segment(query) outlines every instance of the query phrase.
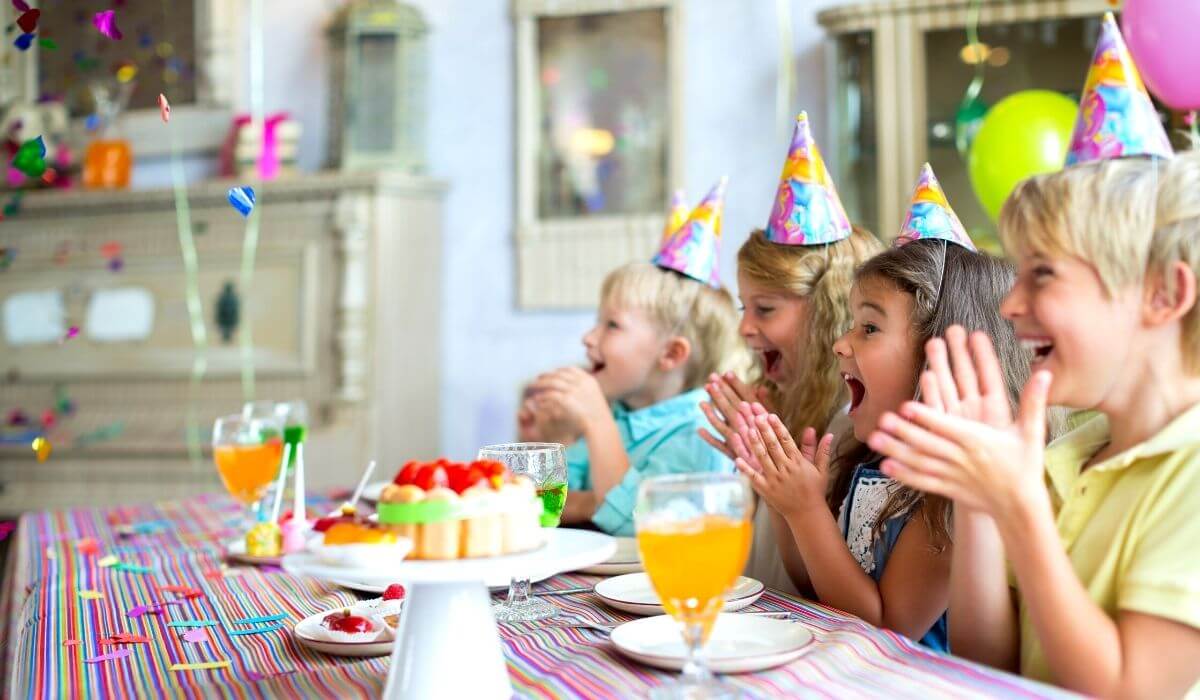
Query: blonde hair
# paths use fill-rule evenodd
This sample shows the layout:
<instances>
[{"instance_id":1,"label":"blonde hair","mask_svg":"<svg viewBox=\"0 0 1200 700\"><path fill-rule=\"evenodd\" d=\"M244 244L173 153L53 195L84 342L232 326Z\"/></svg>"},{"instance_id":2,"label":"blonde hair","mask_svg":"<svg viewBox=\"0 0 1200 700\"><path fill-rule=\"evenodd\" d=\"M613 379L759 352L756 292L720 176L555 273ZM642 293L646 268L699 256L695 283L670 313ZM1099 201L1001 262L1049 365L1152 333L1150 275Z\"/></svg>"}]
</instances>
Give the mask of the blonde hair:
<instances>
[{"instance_id":1,"label":"blonde hair","mask_svg":"<svg viewBox=\"0 0 1200 700\"><path fill-rule=\"evenodd\" d=\"M1148 276L1162 276L1169 294L1174 292L1174 277L1169 273L1171 266L1182 260L1200 278L1200 152L1190 151L1165 160L1142 157L1086 162L1055 173L1036 176L1021 182L1000 211L1000 236L1006 250L1081 258L1095 268L1107 295L1144 282ZM1186 370L1200 372L1200 312L1195 304L1183 318L1183 357Z\"/></svg>"},{"instance_id":2,"label":"blonde hair","mask_svg":"<svg viewBox=\"0 0 1200 700\"><path fill-rule=\"evenodd\" d=\"M856 226L848 238L823 246L790 246L770 242L762 230L754 230L739 250L737 258L738 271L756 284L777 291L808 299L807 323L802 332L807 341L797 344L796 357L789 358L795 371L785 387L760 378L757 383L767 387L771 401L790 431L798 437L807 426L822 432L847 400L846 388L838 370L838 363L832 349L835 341L850 324L849 294L856 268L883 249L875 235Z\"/></svg>"},{"instance_id":3,"label":"blonde hair","mask_svg":"<svg viewBox=\"0 0 1200 700\"><path fill-rule=\"evenodd\" d=\"M730 293L724 289L716 289L675 272L662 269L650 263L629 263L609 273L602 284L600 303L641 310L647 314L660 332L667 336L681 336L689 341L691 348L684 375L685 386L690 390L702 386L710 374L728 371L743 371L749 364L749 357L737 333L738 315Z\"/></svg>"}]
</instances>

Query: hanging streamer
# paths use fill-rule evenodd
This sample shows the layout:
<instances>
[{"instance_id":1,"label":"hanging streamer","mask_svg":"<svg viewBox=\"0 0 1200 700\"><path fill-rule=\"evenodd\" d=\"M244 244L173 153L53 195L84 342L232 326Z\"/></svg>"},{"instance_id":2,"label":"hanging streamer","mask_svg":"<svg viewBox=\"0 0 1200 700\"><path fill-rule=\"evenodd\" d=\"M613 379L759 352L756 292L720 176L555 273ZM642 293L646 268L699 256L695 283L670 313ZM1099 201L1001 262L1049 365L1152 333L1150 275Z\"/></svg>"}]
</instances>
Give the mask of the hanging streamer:
<instances>
[{"instance_id":1,"label":"hanging streamer","mask_svg":"<svg viewBox=\"0 0 1200 700\"><path fill-rule=\"evenodd\" d=\"M262 134L264 127L264 56L263 5L262 0L252 0L250 7L250 74L251 128ZM260 209L256 206L250 213L244 235L240 275L240 285L243 298L250 300L260 227ZM249 402L255 400L254 348L252 330L252 316L247 303L243 321L240 330L241 378L244 401Z\"/></svg>"},{"instance_id":2,"label":"hanging streamer","mask_svg":"<svg viewBox=\"0 0 1200 700\"><path fill-rule=\"evenodd\" d=\"M966 160L969 147L979 123L987 110L980 98L984 82L986 62L981 50L978 31L982 4L982 0L972 0L968 13L968 20L966 26L966 33L968 45L974 53L974 76L965 91L955 115L955 145L960 157Z\"/></svg>"}]
</instances>

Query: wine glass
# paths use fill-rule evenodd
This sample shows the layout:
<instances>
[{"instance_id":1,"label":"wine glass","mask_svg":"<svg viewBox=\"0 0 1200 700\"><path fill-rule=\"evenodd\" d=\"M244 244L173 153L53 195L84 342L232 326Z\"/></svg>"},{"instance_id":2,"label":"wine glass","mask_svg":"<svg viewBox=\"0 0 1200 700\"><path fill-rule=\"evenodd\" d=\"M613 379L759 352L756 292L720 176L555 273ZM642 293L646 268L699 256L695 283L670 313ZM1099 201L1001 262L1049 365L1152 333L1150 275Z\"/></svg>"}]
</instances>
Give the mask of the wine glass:
<instances>
[{"instance_id":1,"label":"wine glass","mask_svg":"<svg viewBox=\"0 0 1200 700\"><path fill-rule=\"evenodd\" d=\"M733 698L736 692L716 679L708 668L701 652L710 635L726 593L743 570L749 552L752 530L753 496L744 477L733 474L696 473L649 478L640 485L634 513L638 545L644 567L668 614L680 624L688 656L679 681L655 690L653 698Z\"/></svg>"},{"instance_id":2,"label":"wine glass","mask_svg":"<svg viewBox=\"0 0 1200 700\"><path fill-rule=\"evenodd\" d=\"M477 458L481 460L493 460L503 463L513 474L524 475L532 481L543 504L542 527L557 527L564 507L567 493L566 467L562 444L553 443L511 443L484 447L479 450ZM559 612L556 606L529 594L530 581L528 576L511 579L507 600L492 607L496 620L504 622L525 622L551 618Z\"/></svg>"},{"instance_id":3,"label":"wine glass","mask_svg":"<svg viewBox=\"0 0 1200 700\"><path fill-rule=\"evenodd\" d=\"M246 531L252 525L263 495L278 473L283 449L282 426L277 417L246 417L242 414L232 414L218 418L214 423L212 443L215 464L223 484L231 496L246 508Z\"/></svg>"}]
</instances>

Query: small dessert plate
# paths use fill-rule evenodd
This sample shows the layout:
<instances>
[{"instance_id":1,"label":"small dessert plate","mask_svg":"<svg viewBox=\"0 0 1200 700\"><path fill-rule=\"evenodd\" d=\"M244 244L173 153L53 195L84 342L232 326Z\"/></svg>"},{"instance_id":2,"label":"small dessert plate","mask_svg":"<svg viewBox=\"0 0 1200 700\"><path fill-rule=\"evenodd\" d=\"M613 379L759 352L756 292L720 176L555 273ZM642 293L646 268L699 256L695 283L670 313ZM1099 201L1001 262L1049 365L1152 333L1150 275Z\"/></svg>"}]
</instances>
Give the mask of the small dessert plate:
<instances>
[{"instance_id":1,"label":"small dessert plate","mask_svg":"<svg viewBox=\"0 0 1200 700\"><path fill-rule=\"evenodd\" d=\"M637 547L636 538L628 537L616 537L617 549L615 554L607 561L577 570L580 573L609 576L613 576L640 572L644 570Z\"/></svg>"},{"instance_id":2,"label":"small dessert plate","mask_svg":"<svg viewBox=\"0 0 1200 700\"><path fill-rule=\"evenodd\" d=\"M293 633L298 643L319 652L331 655L349 657L371 657L391 654L395 640L394 628L386 622L384 628L375 640L363 642L349 642L331 641L322 624L324 618L328 615L348 608L337 608L312 615L297 623L293 629ZM386 614L398 614L403 605L402 601L392 609L380 610L381 601L378 599L359 602L348 607L352 612L366 616L376 616L376 619L383 620Z\"/></svg>"},{"instance_id":3,"label":"small dessert plate","mask_svg":"<svg viewBox=\"0 0 1200 700\"><path fill-rule=\"evenodd\" d=\"M282 559L282 555L272 556L253 556L246 553L246 547L245 538L226 542L223 546L226 559L233 562L259 566L279 566Z\"/></svg>"},{"instance_id":4,"label":"small dessert plate","mask_svg":"<svg viewBox=\"0 0 1200 700\"><path fill-rule=\"evenodd\" d=\"M703 654L709 668L716 673L742 673L764 670L796 660L811 648L814 640L813 634L800 623L749 615L719 614ZM630 621L613 629L610 639L617 651L634 660L657 668L677 671L682 669L687 655L679 623L668 616L663 615Z\"/></svg>"},{"instance_id":5,"label":"small dessert plate","mask_svg":"<svg viewBox=\"0 0 1200 700\"><path fill-rule=\"evenodd\" d=\"M647 574L643 573L633 573L603 580L597 583L594 590L597 596L606 604L616 609L639 615L664 615L665 611L658 595L655 591ZM759 581L744 576L738 578L725 596L725 602L721 610L728 612L740 610L754 603L763 593L766 587Z\"/></svg>"}]
</instances>

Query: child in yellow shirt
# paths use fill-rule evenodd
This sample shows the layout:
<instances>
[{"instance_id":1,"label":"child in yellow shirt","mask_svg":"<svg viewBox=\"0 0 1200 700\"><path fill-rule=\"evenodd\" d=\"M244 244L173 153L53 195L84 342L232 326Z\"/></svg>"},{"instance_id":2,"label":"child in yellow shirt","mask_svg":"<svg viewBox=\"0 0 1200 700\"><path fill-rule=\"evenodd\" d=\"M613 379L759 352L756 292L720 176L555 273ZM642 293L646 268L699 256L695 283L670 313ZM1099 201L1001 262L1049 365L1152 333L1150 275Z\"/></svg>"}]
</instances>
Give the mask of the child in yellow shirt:
<instances>
[{"instance_id":1,"label":"child in yellow shirt","mask_svg":"<svg viewBox=\"0 0 1200 700\"><path fill-rule=\"evenodd\" d=\"M922 399L882 418L869 446L888 457L882 470L911 487L955 500L949 631L955 653L1093 696L1158 698L1200 695L1200 360L1200 309L1197 305L1197 280L1200 276L1200 152L1165 159L1142 157L1087 162L1020 183L1001 213L1000 236L1018 261L1018 280L1000 308L1032 354L1032 374L1014 419L1006 401L995 355L987 338L956 331L930 343ZM1046 404L1098 411L1098 415L1043 449ZM1010 586L1015 582L1020 606L1014 606Z\"/></svg>"}]
</instances>

